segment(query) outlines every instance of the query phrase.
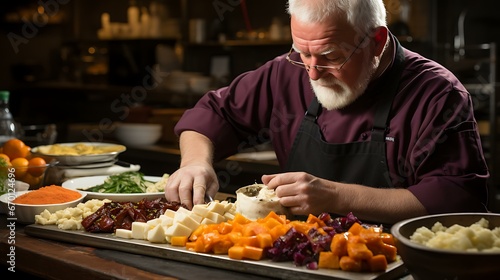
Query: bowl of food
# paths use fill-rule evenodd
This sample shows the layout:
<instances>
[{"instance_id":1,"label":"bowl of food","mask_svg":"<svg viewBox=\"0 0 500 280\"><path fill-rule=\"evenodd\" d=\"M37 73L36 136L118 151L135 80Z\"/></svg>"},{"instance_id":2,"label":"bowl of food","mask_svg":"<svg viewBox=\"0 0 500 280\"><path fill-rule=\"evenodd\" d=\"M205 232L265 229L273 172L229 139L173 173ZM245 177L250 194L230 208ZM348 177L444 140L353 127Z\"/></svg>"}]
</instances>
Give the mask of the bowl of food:
<instances>
[{"instance_id":1,"label":"bowl of food","mask_svg":"<svg viewBox=\"0 0 500 280\"><path fill-rule=\"evenodd\" d=\"M126 150L126 146L111 143L91 142L74 142L70 143L58 143L51 145L38 146L32 149L31 150L32 154L51 160L58 161L60 165L67 166L73 166L92 163L107 162L115 160L118 155Z\"/></svg>"},{"instance_id":2,"label":"bowl of food","mask_svg":"<svg viewBox=\"0 0 500 280\"><path fill-rule=\"evenodd\" d=\"M1 209L2 213L6 213L8 218L16 218L16 221L25 224L30 224L35 222L35 217L46 209L51 213L71 207L76 207L85 198L86 194L81 192L66 189L60 186L50 185L41 188L37 190L32 190L16 192L8 192L0 196Z\"/></svg>"},{"instance_id":3,"label":"bowl of food","mask_svg":"<svg viewBox=\"0 0 500 280\"><path fill-rule=\"evenodd\" d=\"M279 199L276 195L275 191L262 184L254 184L239 188L236 192L236 211L249 219L254 220L265 217L272 211L279 215L287 215L289 218L291 215L288 209L280 204Z\"/></svg>"},{"instance_id":4,"label":"bowl of food","mask_svg":"<svg viewBox=\"0 0 500 280\"><path fill-rule=\"evenodd\" d=\"M500 274L500 220L500 214L488 213L453 213L424 216L401 221L391 226L391 232L395 239L398 252L408 270L415 280L426 279L497 279Z\"/></svg>"},{"instance_id":5,"label":"bowl of food","mask_svg":"<svg viewBox=\"0 0 500 280\"><path fill-rule=\"evenodd\" d=\"M17 158L7 162L5 166L0 166L0 194L7 192L7 189L26 190L21 188L27 186L27 189L36 189L46 184L46 175L49 170L54 167L58 163L53 161L48 163L42 158L38 157L33 157L29 158Z\"/></svg>"},{"instance_id":6,"label":"bowl of food","mask_svg":"<svg viewBox=\"0 0 500 280\"><path fill-rule=\"evenodd\" d=\"M115 136L119 142L127 146L146 146L155 144L162 136L162 124L144 123L119 123L116 127L115 132Z\"/></svg>"}]
</instances>

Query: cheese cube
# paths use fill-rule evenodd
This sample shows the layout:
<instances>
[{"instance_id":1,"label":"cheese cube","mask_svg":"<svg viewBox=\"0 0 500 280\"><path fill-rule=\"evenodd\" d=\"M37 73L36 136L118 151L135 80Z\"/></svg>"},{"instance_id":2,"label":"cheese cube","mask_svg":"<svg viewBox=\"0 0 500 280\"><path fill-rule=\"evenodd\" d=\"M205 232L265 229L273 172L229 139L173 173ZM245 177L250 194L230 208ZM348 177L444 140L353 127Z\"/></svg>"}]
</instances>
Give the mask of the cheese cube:
<instances>
[{"instance_id":1,"label":"cheese cube","mask_svg":"<svg viewBox=\"0 0 500 280\"><path fill-rule=\"evenodd\" d=\"M225 212L227 213L224 213L224 218L227 220L225 221L232 220L233 220L235 216L235 215L229 212Z\"/></svg>"},{"instance_id":2,"label":"cheese cube","mask_svg":"<svg viewBox=\"0 0 500 280\"><path fill-rule=\"evenodd\" d=\"M167 209L164 213L163 215L173 218L175 215L176 211L169 209Z\"/></svg>"},{"instance_id":3,"label":"cheese cube","mask_svg":"<svg viewBox=\"0 0 500 280\"><path fill-rule=\"evenodd\" d=\"M191 230L195 230L199 225L199 224L200 223L195 220L188 214L180 212L177 212L174 218L174 225L177 224L181 224L191 229Z\"/></svg>"},{"instance_id":4,"label":"cheese cube","mask_svg":"<svg viewBox=\"0 0 500 280\"><path fill-rule=\"evenodd\" d=\"M175 223L167 229L165 233L166 238L169 243L171 238L173 236L189 236L192 232L192 230L184 225L179 223Z\"/></svg>"},{"instance_id":5,"label":"cheese cube","mask_svg":"<svg viewBox=\"0 0 500 280\"><path fill-rule=\"evenodd\" d=\"M123 229L116 229L115 234L116 238L117 237L128 239L131 239L132 237L132 232L131 230Z\"/></svg>"},{"instance_id":6,"label":"cheese cube","mask_svg":"<svg viewBox=\"0 0 500 280\"><path fill-rule=\"evenodd\" d=\"M137 239L146 239L147 237L147 232L148 232L150 228L148 224L144 222L133 222L131 232L132 230L132 238Z\"/></svg>"},{"instance_id":7,"label":"cheese cube","mask_svg":"<svg viewBox=\"0 0 500 280\"><path fill-rule=\"evenodd\" d=\"M193 212L192 212L187 216L191 217L194 220L199 224L203 219L204 217L201 216Z\"/></svg>"},{"instance_id":8,"label":"cheese cube","mask_svg":"<svg viewBox=\"0 0 500 280\"><path fill-rule=\"evenodd\" d=\"M212 220L208 218L204 218L200 224L208 224L206 225L211 224L215 224L215 221Z\"/></svg>"},{"instance_id":9,"label":"cheese cube","mask_svg":"<svg viewBox=\"0 0 500 280\"><path fill-rule=\"evenodd\" d=\"M216 223L220 223L225 221L224 215L223 217L221 214L215 212L212 212L208 213L207 217L205 217L215 222Z\"/></svg>"},{"instance_id":10,"label":"cheese cube","mask_svg":"<svg viewBox=\"0 0 500 280\"><path fill-rule=\"evenodd\" d=\"M162 226L171 226L173 223L173 218L171 217L169 217L165 215L162 215L159 217L160 223Z\"/></svg>"},{"instance_id":11,"label":"cheese cube","mask_svg":"<svg viewBox=\"0 0 500 280\"><path fill-rule=\"evenodd\" d=\"M152 228L161 223L161 220L158 218L154 218L156 219L152 219L146 222L149 226L151 228Z\"/></svg>"},{"instance_id":12,"label":"cheese cube","mask_svg":"<svg viewBox=\"0 0 500 280\"><path fill-rule=\"evenodd\" d=\"M180 213L188 214L192 212L191 211L183 207L179 207L177 211L176 210L175 214Z\"/></svg>"},{"instance_id":13,"label":"cheese cube","mask_svg":"<svg viewBox=\"0 0 500 280\"><path fill-rule=\"evenodd\" d=\"M206 204L196 204L198 205L194 205L191 211L199 216L203 218L205 218L208 212L210 212L210 210L208 209Z\"/></svg>"},{"instance_id":14,"label":"cheese cube","mask_svg":"<svg viewBox=\"0 0 500 280\"><path fill-rule=\"evenodd\" d=\"M164 228L160 225L162 224L158 224L152 229L148 231L147 236L147 240L153 243L166 243L166 238Z\"/></svg>"},{"instance_id":15,"label":"cheese cube","mask_svg":"<svg viewBox=\"0 0 500 280\"><path fill-rule=\"evenodd\" d=\"M215 201L208 204L207 209L211 212L218 213L216 214L222 215L226 212L225 210L225 206L219 202L218 202Z\"/></svg>"}]
</instances>

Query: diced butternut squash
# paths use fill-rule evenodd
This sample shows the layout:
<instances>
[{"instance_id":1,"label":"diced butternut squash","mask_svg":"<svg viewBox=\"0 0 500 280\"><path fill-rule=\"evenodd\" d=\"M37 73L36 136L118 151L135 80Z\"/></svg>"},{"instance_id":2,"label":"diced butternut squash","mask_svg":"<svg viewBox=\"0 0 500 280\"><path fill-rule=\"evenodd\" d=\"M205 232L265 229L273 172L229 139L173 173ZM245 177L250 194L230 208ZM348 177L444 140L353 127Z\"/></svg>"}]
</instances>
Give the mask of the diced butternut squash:
<instances>
[{"instance_id":1,"label":"diced butternut squash","mask_svg":"<svg viewBox=\"0 0 500 280\"><path fill-rule=\"evenodd\" d=\"M219 224L218 225L218 232L221 234L227 234L232 231L233 227L233 224L227 222L223 222Z\"/></svg>"},{"instance_id":2,"label":"diced butternut squash","mask_svg":"<svg viewBox=\"0 0 500 280\"><path fill-rule=\"evenodd\" d=\"M179 246L183 247L186 246L187 240L188 242L188 237L186 236L172 236L170 242L171 245L174 246Z\"/></svg>"},{"instance_id":3,"label":"diced butternut squash","mask_svg":"<svg viewBox=\"0 0 500 280\"><path fill-rule=\"evenodd\" d=\"M343 256L347 255L347 241L349 233L338 233L333 236L332 241L330 245L330 249L332 253L340 257Z\"/></svg>"},{"instance_id":4,"label":"diced butternut squash","mask_svg":"<svg viewBox=\"0 0 500 280\"><path fill-rule=\"evenodd\" d=\"M348 232L352 233L354 235L359 235L361 231L363 228L363 226L362 225L358 223L354 223L349 229Z\"/></svg>"},{"instance_id":5,"label":"diced butternut squash","mask_svg":"<svg viewBox=\"0 0 500 280\"><path fill-rule=\"evenodd\" d=\"M228 257L232 259L241 260L244 258L244 246L240 246L236 245L229 248L228 253Z\"/></svg>"},{"instance_id":6,"label":"diced butternut squash","mask_svg":"<svg viewBox=\"0 0 500 280\"><path fill-rule=\"evenodd\" d=\"M214 254L228 254L229 248L230 248L234 245L230 240L226 239L227 240L222 240L214 244L212 250Z\"/></svg>"},{"instance_id":7,"label":"diced butternut squash","mask_svg":"<svg viewBox=\"0 0 500 280\"><path fill-rule=\"evenodd\" d=\"M257 260L261 260L263 256L263 249L261 248L256 247L252 246L244 246L243 253L243 257L246 259Z\"/></svg>"},{"instance_id":8,"label":"diced butternut squash","mask_svg":"<svg viewBox=\"0 0 500 280\"><path fill-rule=\"evenodd\" d=\"M263 249L268 247L272 247L273 246L273 242L271 234L267 233L261 233L257 234L257 240L259 245L258 247Z\"/></svg>"},{"instance_id":9,"label":"diced butternut squash","mask_svg":"<svg viewBox=\"0 0 500 280\"><path fill-rule=\"evenodd\" d=\"M365 243L365 242L360 236L356 235L352 235L348 237L347 246L347 252L350 257L357 260L367 260L373 257L373 253L369 250Z\"/></svg>"},{"instance_id":10,"label":"diced butternut squash","mask_svg":"<svg viewBox=\"0 0 500 280\"><path fill-rule=\"evenodd\" d=\"M384 271L386 270L388 265L386 257L383 255L376 255L371 258L368 261L369 270L372 272L377 272Z\"/></svg>"},{"instance_id":11,"label":"diced butternut squash","mask_svg":"<svg viewBox=\"0 0 500 280\"><path fill-rule=\"evenodd\" d=\"M362 261L360 260L354 259L349 256L342 256L339 261L339 265L342 270L347 271L359 272L362 271Z\"/></svg>"},{"instance_id":12,"label":"diced butternut squash","mask_svg":"<svg viewBox=\"0 0 500 280\"><path fill-rule=\"evenodd\" d=\"M320 268L339 269L340 267L339 260L340 260L339 256L334 254L330 251L321 251L319 255L318 267Z\"/></svg>"}]
</instances>

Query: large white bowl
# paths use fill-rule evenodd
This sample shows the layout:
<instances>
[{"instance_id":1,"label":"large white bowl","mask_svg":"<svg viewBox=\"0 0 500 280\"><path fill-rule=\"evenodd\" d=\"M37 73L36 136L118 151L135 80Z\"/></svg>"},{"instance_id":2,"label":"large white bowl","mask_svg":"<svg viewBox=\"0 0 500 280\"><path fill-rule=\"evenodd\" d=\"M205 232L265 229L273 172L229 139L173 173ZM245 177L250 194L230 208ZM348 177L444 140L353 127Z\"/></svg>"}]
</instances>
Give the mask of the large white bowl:
<instances>
[{"instance_id":1,"label":"large white bowl","mask_svg":"<svg viewBox=\"0 0 500 280\"><path fill-rule=\"evenodd\" d=\"M121 123L117 125L115 131L115 138L122 143L127 146L146 146L155 144L162 136L162 125L158 124L144 123Z\"/></svg>"},{"instance_id":2,"label":"large white bowl","mask_svg":"<svg viewBox=\"0 0 500 280\"><path fill-rule=\"evenodd\" d=\"M45 204L37 205L23 204L13 203L12 201L17 197L31 191L22 191L16 192L6 193L0 196L1 208L2 213L6 213L7 218L16 218L16 222L27 224L31 224L35 222L35 215L38 215L46 209L52 213L56 211L65 209L71 207L75 207L81 202L82 202L86 195L87 194L80 191L81 197L75 200L69 202L56 204Z\"/></svg>"}]
</instances>

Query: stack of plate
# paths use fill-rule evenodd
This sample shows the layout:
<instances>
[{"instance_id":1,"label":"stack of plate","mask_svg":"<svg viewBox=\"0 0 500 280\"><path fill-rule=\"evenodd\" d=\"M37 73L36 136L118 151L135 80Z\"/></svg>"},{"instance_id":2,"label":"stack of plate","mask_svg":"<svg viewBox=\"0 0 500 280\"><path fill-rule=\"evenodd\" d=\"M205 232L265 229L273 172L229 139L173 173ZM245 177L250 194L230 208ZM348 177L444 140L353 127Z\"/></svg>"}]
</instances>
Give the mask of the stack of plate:
<instances>
[{"instance_id":1,"label":"stack of plate","mask_svg":"<svg viewBox=\"0 0 500 280\"><path fill-rule=\"evenodd\" d=\"M126 150L125 146L116 144L87 142L77 142L73 143L59 143L51 145L39 146L32 149L32 153L45 158L51 161L57 161L56 169L51 172L51 182L58 183L70 178L98 175L107 175L119 173L127 171L138 171L141 166L129 164L118 164L118 155Z\"/></svg>"}]
</instances>

